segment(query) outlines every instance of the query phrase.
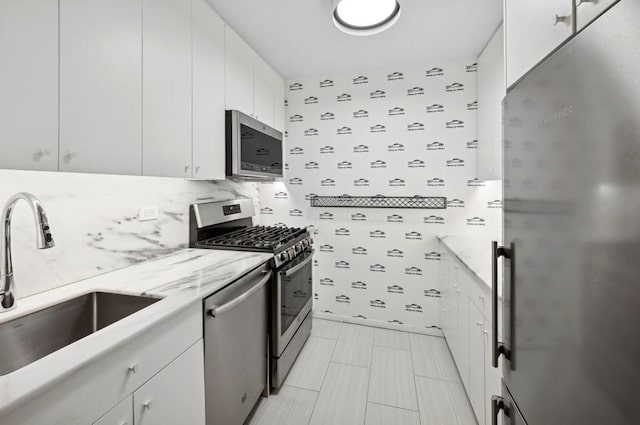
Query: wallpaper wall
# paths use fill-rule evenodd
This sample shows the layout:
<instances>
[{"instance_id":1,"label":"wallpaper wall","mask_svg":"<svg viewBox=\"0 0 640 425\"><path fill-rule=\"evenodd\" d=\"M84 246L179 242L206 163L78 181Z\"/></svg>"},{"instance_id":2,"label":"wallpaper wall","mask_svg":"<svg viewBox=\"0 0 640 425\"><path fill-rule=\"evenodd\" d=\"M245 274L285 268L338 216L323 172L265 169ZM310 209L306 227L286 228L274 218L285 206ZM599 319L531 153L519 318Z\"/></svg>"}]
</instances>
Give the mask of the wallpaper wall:
<instances>
[{"instance_id":1,"label":"wallpaper wall","mask_svg":"<svg viewBox=\"0 0 640 425\"><path fill-rule=\"evenodd\" d=\"M240 196L258 198L256 183L212 182L194 182L181 179L39 172L0 170L0 204L4 205L5 200L14 193L24 191L34 193L43 203L47 212L56 247L46 250L37 250L35 242L35 228L30 210L23 201L16 206L12 227L12 242L15 279L19 298L139 262L163 256L176 249L186 247L188 242L188 205L198 200L224 200ZM137 218L139 206L159 206L159 220L139 222Z\"/></svg>"},{"instance_id":2,"label":"wallpaper wall","mask_svg":"<svg viewBox=\"0 0 640 425\"><path fill-rule=\"evenodd\" d=\"M475 176L477 102L476 97L476 65L472 59L449 63L434 63L418 69L396 69L340 75L321 76L288 82L287 109L288 118L286 171L284 181L260 185L260 219L264 224L311 225L316 227L315 244L316 248L314 286L316 312L352 319L437 330L439 326L438 303L440 292L438 265L442 254L435 236L441 234L467 235L487 239L498 234L501 211L499 182L480 182ZM447 196L447 210L310 208L309 198L314 195Z\"/></svg>"}]
</instances>

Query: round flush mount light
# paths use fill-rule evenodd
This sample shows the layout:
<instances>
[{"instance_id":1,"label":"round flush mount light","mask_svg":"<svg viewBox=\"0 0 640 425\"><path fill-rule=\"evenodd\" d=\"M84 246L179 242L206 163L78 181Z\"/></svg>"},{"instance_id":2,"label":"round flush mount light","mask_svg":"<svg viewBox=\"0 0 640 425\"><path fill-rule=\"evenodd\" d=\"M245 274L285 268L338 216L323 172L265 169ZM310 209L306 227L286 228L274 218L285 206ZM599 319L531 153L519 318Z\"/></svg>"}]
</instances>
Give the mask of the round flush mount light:
<instances>
[{"instance_id":1,"label":"round flush mount light","mask_svg":"<svg viewBox=\"0 0 640 425\"><path fill-rule=\"evenodd\" d=\"M398 19L400 15L400 6L397 0L333 0L333 19L334 23L339 29L348 34L362 36L375 34L383 31L391 27Z\"/></svg>"}]
</instances>

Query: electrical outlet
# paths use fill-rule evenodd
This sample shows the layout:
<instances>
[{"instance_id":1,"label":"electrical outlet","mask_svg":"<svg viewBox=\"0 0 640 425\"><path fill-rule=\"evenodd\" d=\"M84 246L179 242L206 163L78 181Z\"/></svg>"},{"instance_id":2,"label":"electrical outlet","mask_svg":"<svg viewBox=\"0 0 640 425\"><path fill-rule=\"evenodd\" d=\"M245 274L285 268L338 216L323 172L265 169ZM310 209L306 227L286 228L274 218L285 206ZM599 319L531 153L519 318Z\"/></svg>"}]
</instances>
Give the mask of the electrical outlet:
<instances>
[{"instance_id":1,"label":"electrical outlet","mask_svg":"<svg viewBox=\"0 0 640 425\"><path fill-rule=\"evenodd\" d=\"M139 208L139 213L138 217L139 221L143 221L156 220L159 218L159 211L157 206L143 206Z\"/></svg>"}]
</instances>

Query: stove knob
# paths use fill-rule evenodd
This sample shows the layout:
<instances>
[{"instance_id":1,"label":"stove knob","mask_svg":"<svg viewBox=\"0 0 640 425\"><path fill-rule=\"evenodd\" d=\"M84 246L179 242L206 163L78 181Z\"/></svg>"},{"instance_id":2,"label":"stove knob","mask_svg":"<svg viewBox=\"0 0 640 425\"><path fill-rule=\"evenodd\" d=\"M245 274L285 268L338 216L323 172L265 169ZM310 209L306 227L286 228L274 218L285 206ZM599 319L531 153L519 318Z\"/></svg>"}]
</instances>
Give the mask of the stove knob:
<instances>
[{"instance_id":1,"label":"stove knob","mask_svg":"<svg viewBox=\"0 0 640 425\"><path fill-rule=\"evenodd\" d=\"M288 256L287 252L282 252L284 253L281 253L279 257L281 261L286 261L288 260Z\"/></svg>"}]
</instances>

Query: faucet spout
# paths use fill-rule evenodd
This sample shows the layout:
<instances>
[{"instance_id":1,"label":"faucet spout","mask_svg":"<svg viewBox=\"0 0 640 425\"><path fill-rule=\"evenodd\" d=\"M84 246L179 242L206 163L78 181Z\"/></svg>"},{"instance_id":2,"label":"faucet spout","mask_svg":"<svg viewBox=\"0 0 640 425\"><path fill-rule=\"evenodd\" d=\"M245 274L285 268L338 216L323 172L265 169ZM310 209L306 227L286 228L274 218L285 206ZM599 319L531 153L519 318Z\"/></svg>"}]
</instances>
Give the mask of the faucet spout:
<instances>
[{"instance_id":1,"label":"faucet spout","mask_svg":"<svg viewBox=\"0 0 640 425\"><path fill-rule=\"evenodd\" d=\"M47 216L40 200L31 194L24 192L20 192L10 197L6 203L0 215L3 221L0 227L0 312L11 310L16 307L15 290L15 283L13 275L13 270L11 252L11 223L13 211L16 204L21 200L27 201L34 216L36 228L36 244L39 249L47 249L55 246L48 222Z\"/></svg>"}]
</instances>

